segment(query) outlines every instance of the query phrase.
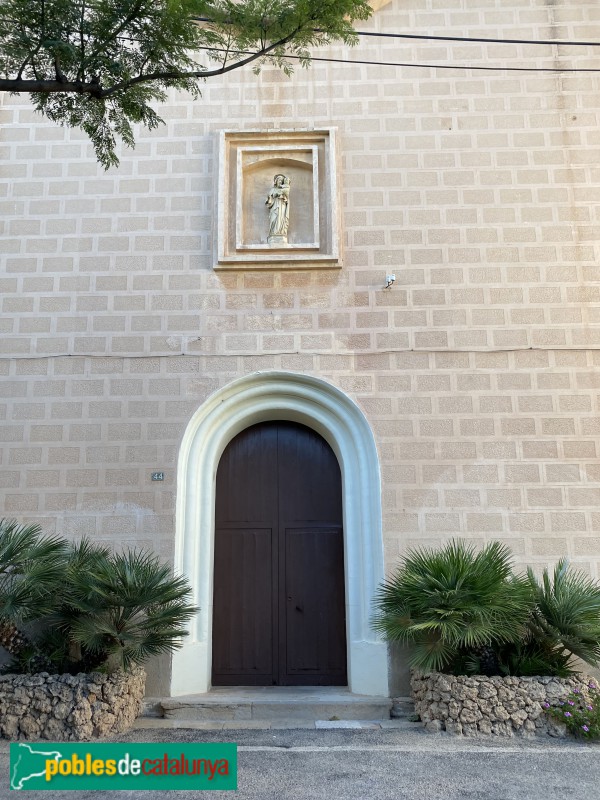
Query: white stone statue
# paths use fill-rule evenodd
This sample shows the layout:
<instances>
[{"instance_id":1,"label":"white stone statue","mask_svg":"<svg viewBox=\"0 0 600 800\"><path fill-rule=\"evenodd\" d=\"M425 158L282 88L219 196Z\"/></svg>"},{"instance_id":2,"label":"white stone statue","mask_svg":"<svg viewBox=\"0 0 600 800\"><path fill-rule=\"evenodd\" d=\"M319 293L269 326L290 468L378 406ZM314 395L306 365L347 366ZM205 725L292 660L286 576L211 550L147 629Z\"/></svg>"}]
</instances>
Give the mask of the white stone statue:
<instances>
[{"instance_id":1,"label":"white stone statue","mask_svg":"<svg viewBox=\"0 0 600 800\"><path fill-rule=\"evenodd\" d=\"M269 245L288 245L287 235L289 224L289 201L290 179L282 174L274 175L273 186L270 190L265 203L268 207L269 213L269 233L267 241Z\"/></svg>"}]
</instances>

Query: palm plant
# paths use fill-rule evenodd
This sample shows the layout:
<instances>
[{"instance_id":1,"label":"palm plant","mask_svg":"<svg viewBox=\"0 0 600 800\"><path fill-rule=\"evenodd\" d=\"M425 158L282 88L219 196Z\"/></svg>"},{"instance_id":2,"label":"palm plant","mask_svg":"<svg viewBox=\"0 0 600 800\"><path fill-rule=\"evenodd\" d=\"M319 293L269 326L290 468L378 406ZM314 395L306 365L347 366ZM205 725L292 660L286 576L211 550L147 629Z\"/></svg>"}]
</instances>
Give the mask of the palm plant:
<instances>
[{"instance_id":1,"label":"palm plant","mask_svg":"<svg viewBox=\"0 0 600 800\"><path fill-rule=\"evenodd\" d=\"M532 588L528 578L513 576L509 549L496 541L479 552L463 542L454 540L439 550L423 548L409 553L397 573L381 586L375 600L376 612L373 624L387 639L411 644L411 665L426 671L459 669L466 660L474 660L504 643L517 642L522 638L531 607Z\"/></svg>"},{"instance_id":2,"label":"palm plant","mask_svg":"<svg viewBox=\"0 0 600 800\"><path fill-rule=\"evenodd\" d=\"M89 672L101 666L106 659L106 652L89 652L73 639L71 628L81 615L80 598L82 594L91 590L101 565L104 570L108 569L111 552L108 547L96 544L86 538L77 543L69 544L63 560L60 579L53 588L50 614L45 617L43 629L38 640L38 645L53 663L56 672ZM27 672L27 664L21 660L20 667Z\"/></svg>"},{"instance_id":3,"label":"palm plant","mask_svg":"<svg viewBox=\"0 0 600 800\"><path fill-rule=\"evenodd\" d=\"M531 637L548 651L561 655L575 655L592 666L596 666L600 660L600 586L583 573L569 570L567 559L561 559L556 566L551 579L547 569L543 571L541 583L535 576L532 570L528 569L528 577L534 597L535 605L528 623Z\"/></svg>"},{"instance_id":4,"label":"palm plant","mask_svg":"<svg viewBox=\"0 0 600 800\"><path fill-rule=\"evenodd\" d=\"M38 525L20 525L14 520L1 519L0 524L0 645L16 658L26 656L38 670L49 666L48 660L22 628L23 623L36 619L50 611L53 603L52 595L61 574L66 550L66 543L58 537L43 536Z\"/></svg>"},{"instance_id":5,"label":"palm plant","mask_svg":"<svg viewBox=\"0 0 600 800\"><path fill-rule=\"evenodd\" d=\"M503 675L526 676L547 676L568 677L576 672L571 661L572 653L550 646L544 642L537 641L529 630L522 641L516 643L512 642L499 647L496 653L499 666L498 672ZM468 665L466 671L472 674L481 673L480 663L476 662Z\"/></svg>"},{"instance_id":6,"label":"palm plant","mask_svg":"<svg viewBox=\"0 0 600 800\"><path fill-rule=\"evenodd\" d=\"M68 648L68 655L63 648L62 659L71 661L71 668L88 669L103 665L126 668L143 662L151 656L174 650L187 633L185 623L197 612L197 608L189 604L190 586L185 578L172 576L168 567L151 554L137 551L116 554L85 541L73 548L66 572L65 590L52 619L52 625Z\"/></svg>"},{"instance_id":7,"label":"palm plant","mask_svg":"<svg viewBox=\"0 0 600 800\"><path fill-rule=\"evenodd\" d=\"M151 554L136 551L119 554L86 540L74 545L56 537L43 537L38 526L20 526L4 519L0 524L0 643L13 657L10 671L36 672L41 670L78 672L141 664L151 656L173 650L187 633L185 624L198 610L188 602L191 590L185 578L172 576L168 567ZM26 635L20 624L34 620L41 632L38 636Z\"/></svg>"}]
</instances>

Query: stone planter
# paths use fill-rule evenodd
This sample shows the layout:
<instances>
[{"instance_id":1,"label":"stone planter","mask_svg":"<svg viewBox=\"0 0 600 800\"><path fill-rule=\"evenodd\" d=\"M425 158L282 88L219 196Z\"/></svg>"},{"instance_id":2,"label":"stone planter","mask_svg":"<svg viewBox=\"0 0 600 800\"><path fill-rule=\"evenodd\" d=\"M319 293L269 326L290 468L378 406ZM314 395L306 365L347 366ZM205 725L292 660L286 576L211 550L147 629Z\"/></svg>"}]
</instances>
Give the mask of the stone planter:
<instances>
[{"instance_id":1,"label":"stone planter","mask_svg":"<svg viewBox=\"0 0 600 800\"><path fill-rule=\"evenodd\" d=\"M0 737L13 740L45 739L55 741L79 741L125 731L130 727L141 710L145 686L145 671L138 667L127 673L119 671L109 675L103 673L50 675L46 673L30 675L10 675L0 676Z\"/></svg>"},{"instance_id":2,"label":"stone planter","mask_svg":"<svg viewBox=\"0 0 600 800\"><path fill-rule=\"evenodd\" d=\"M433 732L443 731L474 737L489 735L506 736L527 736L546 735L561 737L567 735L565 726L547 717L542 706L545 701L552 705L569 694L573 689L585 687L591 679L584 675L564 679L547 677L456 676L437 673L422 673L414 671L411 677L412 696L415 702L415 710L427 730Z\"/></svg>"}]
</instances>

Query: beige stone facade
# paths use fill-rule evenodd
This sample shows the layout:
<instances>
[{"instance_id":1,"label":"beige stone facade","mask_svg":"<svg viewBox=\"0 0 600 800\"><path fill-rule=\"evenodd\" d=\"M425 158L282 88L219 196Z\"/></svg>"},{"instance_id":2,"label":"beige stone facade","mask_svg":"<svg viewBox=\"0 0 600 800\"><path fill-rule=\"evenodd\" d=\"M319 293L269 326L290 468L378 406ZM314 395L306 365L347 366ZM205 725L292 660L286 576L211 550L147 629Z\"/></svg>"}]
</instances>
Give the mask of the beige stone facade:
<instances>
[{"instance_id":1,"label":"beige stone facade","mask_svg":"<svg viewBox=\"0 0 600 800\"><path fill-rule=\"evenodd\" d=\"M32 113L25 98L0 98L0 289L0 514L41 523L46 531L122 545L151 547L167 560L174 559L177 459L188 421L213 392L254 371L285 371L323 378L360 406L375 437L381 469L383 534L387 568L408 548L460 536L478 543L498 538L511 546L519 563L544 567L564 555L595 578L600 577L600 290L599 253L600 75L435 69L316 62L290 79L274 70L235 72L207 84L201 102L175 94L160 112L168 124L154 132L138 131L136 151L122 150L120 168L102 173L84 136L54 126ZM290 129L337 129L342 268L215 271L218 132L233 129ZM536 2L532 0L393 0L361 27L375 31L527 39L600 40L600 11L595 0ZM387 62L551 67L598 66L596 51L584 48L362 38L358 49L331 48L324 56ZM168 692L167 671L155 680L154 691ZM164 471L164 482L151 482L153 471ZM397 281L384 290L389 272Z\"/></svg>"}]
</instances>

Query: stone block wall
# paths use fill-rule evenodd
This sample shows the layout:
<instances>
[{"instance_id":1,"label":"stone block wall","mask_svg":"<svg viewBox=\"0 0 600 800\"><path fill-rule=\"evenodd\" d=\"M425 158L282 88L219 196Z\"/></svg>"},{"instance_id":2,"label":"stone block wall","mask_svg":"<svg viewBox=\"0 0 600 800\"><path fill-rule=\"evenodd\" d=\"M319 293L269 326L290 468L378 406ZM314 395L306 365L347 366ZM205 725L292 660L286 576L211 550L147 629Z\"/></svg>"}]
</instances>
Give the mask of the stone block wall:
<instances>
[{"instance_id":1,"label":"stone block wall","mask_svg":"<svg viewBox=\"0 0 600 800\"><path fill-rule=\"evenodd\" d=\"M457 676L438 673L426 673L414 672L411 678L412 695L415 701L415 711L420 717L426 729L431 732L445 732L473 737L491 734L504 737L546 735L563 738L566 734L566 727L547 716L543 709L543 703L554 705L569 694L574 689L584 689L590 680L587 676L581 675L566 679L545 677Z\"/></svg>"},{"instance_id":2,"label":"stone block wall","mask_svg":"<svg viewBox=\"0 0 600 800\"><path fill-rule=\"evenodd\" d=\"M105 173L96 163L84 134L56 127L32 112L26 97L0 96L0 514L40 523L48 533L91 537L114 546L146 546L173 560L177 458L182 437L191 416L213 391L250 372L277 369L317 376L336 385L362 408L374 433L381 465L384 544L389 568L413 545L435 545L457 535L481 544L496 538L511 546L519 564L542 569L564 556L597 579L600 565L600 258L597 172L600 154L600 77L593 74L515 73L316 62L290 79L273 69L239 71L207 83L201 101L174 92L159 110L167 124L153 132L138 130L136 150L121 149L121 166ZM223 272L215 271L216 143L221 129L279 129L337 127L343 268ZM365 30L534 40L600 38L600 17L596 0L573 3L392 0L363 25ZM336 58L417 64L546 67L584 65L591 53L557 47L363 38L358 48L331 47L320 54ZM397 282L385 290L385 275L394 272ZM153 471L163 471L164 482L151 482Z\"/></svg>"},{"instance_id":3,"label":"stone block wall","mask_svg":"<svg viewBox=\"0 0 600 800\"><path fill-rule=\"evenodd\" d=\"M46 673L31 675L0 675L0 737L13 740L24 739L44 739L56 741L77 741L106 736L128 730L141 712L145 685L145 672L140 668L135 668L129 673L117 672L110 675L98 673L71 675L50 675Z\"/></svg>"}]
</instances>

